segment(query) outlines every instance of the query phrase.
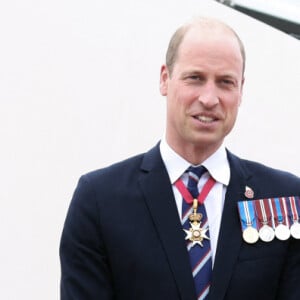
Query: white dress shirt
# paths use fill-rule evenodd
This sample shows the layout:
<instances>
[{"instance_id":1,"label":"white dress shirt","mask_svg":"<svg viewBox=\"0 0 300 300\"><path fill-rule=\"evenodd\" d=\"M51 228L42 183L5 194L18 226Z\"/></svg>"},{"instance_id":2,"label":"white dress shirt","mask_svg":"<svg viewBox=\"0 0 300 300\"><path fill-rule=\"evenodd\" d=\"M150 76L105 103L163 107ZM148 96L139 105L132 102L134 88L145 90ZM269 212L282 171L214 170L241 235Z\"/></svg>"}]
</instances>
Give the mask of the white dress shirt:
<instances>
[{"instance_id":1,"label":"white dress shirt","mask_svg":"<svg viewBox=\"0 0 300 300\"><path fill-rule=\"evenodd\" d=\"M203 175L201 177L198 184L198 190L202 190L201 189L211 175L216 180L215 184L205 200L204 204L206 209L208 220L210 234L210 238L212 254L212 262L214 263L221 220L226 191L230 178L230 169L226 151L224 146L222 145L216 152L204 161L201 165L205 167L208 171ZM160 144L160 152L171 182L179 216L181 220L183 197L175 186L175 182L180 178L182 179L185 185L187 185L188 177L186 171L191 164L175 152L167 143L165 139L163 139Z\"/></svg>"}]
</instances>

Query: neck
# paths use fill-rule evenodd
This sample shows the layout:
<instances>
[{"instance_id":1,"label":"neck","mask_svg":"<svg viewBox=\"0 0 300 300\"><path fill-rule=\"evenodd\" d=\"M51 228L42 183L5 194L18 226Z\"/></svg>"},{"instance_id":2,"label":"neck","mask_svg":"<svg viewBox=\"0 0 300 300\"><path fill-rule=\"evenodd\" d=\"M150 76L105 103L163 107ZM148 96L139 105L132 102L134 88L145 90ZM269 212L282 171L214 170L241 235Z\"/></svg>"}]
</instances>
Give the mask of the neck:
<instances>
[{"instance_id":1,"label":"neck","mask_svg":"<svg viewBox=\"0 0 300 300\"><path fill-rule=\"evenodd\" d=\"M202 164L205 160L218 150L222 143L219 144L214 146L206 145L203 146L201 145L188 144L183 146L180 146L175 143L173 143L167 139L167 142L170 147L179 155L187 161L193 165L198 165Z\"/></svg>"}]
</instances>

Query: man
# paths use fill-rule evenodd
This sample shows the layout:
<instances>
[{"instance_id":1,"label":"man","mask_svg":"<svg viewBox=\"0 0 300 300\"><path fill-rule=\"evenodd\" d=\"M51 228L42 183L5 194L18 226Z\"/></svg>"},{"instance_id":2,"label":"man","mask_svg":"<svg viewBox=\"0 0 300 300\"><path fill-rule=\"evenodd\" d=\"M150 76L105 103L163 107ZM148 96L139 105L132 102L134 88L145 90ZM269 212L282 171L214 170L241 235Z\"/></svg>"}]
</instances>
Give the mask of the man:
<instances>
[{"instance_id":1,"label":"man","mask_svg":"<svg viewBox=\"0 0 300 300\"><path fill-rule=\"evenodd\" d=\"M63 231L60 251L62 268L61 289L61 299L142 300L178 299L185 300L205 299L216 300L287 300L300 299L300 242L297 236L288 238L277 232L276 239L272 234L276 228L286 228L290 217L296 215L300 189L300 180L296 176L266 167L257 163L240 159L225 149L223 141L234 125L241 100L244 78L245 55L243 44L233 30L219 21L210 19L197 19L178 29L172 38L167 52L166 63L161 69L160 90L167 102L167 119L166 134L161 143L148 152L86 175L81 178L72 200ZM192 204L186 204L185 199L192 193L190 183L195 179L196 195L192 195ZM203 175L195 175L189 168L202 165ZM197 268L193 267L192 250L198 255ZM270 229L270 234L257 236L262 227ZM186 218L182 210L183 204L190 207ZM196 278L201 274L199 284L204 286L200 292ZM298 214L293 220L297 226ZM199 258L207 248L204 258ZM187 228L183 227L184 222L189 223ZM297 205L289 205L289 201Z\"/></svg>"}]
</instances>

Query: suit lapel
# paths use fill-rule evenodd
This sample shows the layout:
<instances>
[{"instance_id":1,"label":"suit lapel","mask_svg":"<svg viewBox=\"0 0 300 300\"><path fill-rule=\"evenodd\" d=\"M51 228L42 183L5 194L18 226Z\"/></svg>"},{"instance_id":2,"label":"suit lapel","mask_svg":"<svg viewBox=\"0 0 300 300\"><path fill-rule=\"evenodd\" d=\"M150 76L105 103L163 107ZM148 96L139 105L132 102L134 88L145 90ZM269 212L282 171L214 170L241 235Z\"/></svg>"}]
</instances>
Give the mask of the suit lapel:
<instances>
[{"instance_id":1,"label":"suit lapel","mask_svg":"<svg viewBox=\"0 0 300 300\"><path fill-rule=\"evenodd\" d=\"M210 291L209 298L210 300L217 299L224 299L225 294L237 260L242 241L242 236L237 207L237 202L244 199L245 188L251 176L243 166L240 159L228 152L228 157L230 165L231 175L230 182L226 194L220 230L216 255L213 272L212 286Z\"/></svg>"},{"instance_id":2,"label":"suit lapel","mask_svg":"<svg viewBox=\"0 0 300 300\"><path fill-rule=\"evenodd\" d=\"M196 299L192 274L190 267L189 259L184 240L184 236L177 209L169 177L166 170L160 155L159 148L155 147L146 154L141 167L142 173L139 180L142 191L143 191L146 203L156 228L159 238L160 239L176 283L178 288L179 293L182 300L187 300Z\"/></svg>"}]
</instances>

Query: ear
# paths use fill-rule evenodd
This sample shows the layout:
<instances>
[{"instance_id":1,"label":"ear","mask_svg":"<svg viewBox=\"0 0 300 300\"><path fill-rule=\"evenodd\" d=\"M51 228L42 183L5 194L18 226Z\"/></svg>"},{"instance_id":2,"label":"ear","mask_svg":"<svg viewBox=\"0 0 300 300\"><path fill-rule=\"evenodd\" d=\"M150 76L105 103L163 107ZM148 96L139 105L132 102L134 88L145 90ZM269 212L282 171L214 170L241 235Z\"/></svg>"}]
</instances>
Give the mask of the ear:
<instances>
[{"instance_id":1,"label":"ear","mask_svg":"<svg viewBox=\"0 0 300 300\"><path fill-rule=\"evenodd\" d=\"M169 74L168 69L166 65L162 65L160 73L160 91L161 95L166 96L167 96L168 86Z\"/></svg>"}]
</instances>

